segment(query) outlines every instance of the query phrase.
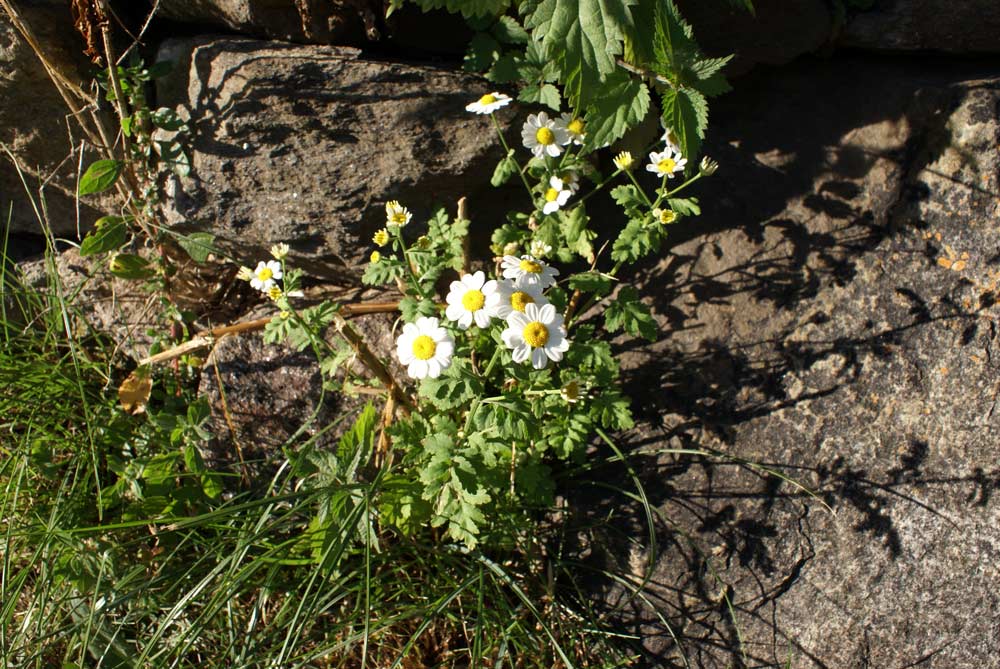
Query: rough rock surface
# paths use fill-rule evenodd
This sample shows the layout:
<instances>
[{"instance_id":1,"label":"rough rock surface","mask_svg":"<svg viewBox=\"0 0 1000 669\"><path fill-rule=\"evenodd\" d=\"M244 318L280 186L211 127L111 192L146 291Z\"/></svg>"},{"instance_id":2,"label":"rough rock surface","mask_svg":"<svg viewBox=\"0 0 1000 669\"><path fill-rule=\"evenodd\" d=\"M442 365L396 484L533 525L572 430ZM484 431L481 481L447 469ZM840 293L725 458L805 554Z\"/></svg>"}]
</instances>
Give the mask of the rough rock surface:
<instances>
[{"instance_id":1,"label":"rough rock surface","mask_svg":"<svg viewBox=\"0 0 1000 669\"><path fill-rule=\"evenodd\" d=\"M426 216L434 202L453 208L458 196L469 195L474 212L489 213L485 208L477 209L492 189L485 179L471 184L469 175L486 175L501 155L488 118L467 113L463 107L485 87L479 79L447 69L363 60L355 50L224 39L172 42L163 47L160 58L177 61L180 79L166 80L159 90L161 104L176 106L191 119L193 177L172 181L165 214L168 222L193 224L217 234L224 249L248 262L275 241L290 242L296 262L315 276L339 281L355 274L372 249L371 237L385 222L384 202L396 199L409 206L417 217Z\"/></svg>"},{"instance_id":2,"label":"rough rock surface","mask_svg":"<svg viewBox=\"0 0 1000 669\"><path fill-rule=\"evenodd\" d=\"M871 9L856 13L848 21L838 42L844 46L882 50L918 51L922 50L964 54L1000 52L1000 4L992 0L964 0L957 2L946 0L878 0Z\"/></svg>"},{"instance_id":3,"label":"rough rock surface","mask_svg":"<svg viewBox=\"0 0 1000 669\"><path fill-rule=\"evenodd\" d=\"M681 13L693 26L698 43L709 53L719 55L733 54L734 58L725 71L731 75L745 73L757 65L784 65L804 54L818 51L830 40L833 28L833 19L828 1L820 0L758 0L753 3L755 10L753 14L727 3L708 3L695 0L679 0L678 5Z\"/></svg>"},{"instance_id":4,"label":"rough rock surface","mask_svg":"<svg viewBox=\"0 0 1000 669\"><path fill-rule=\"evenodd\" d=\"M85 232L97 218L109 213L114 201L111 197L91 196L79 201L79 219L77 215L76 177L80 160L79 151L80 133L67 119L68 109L35 54L21 38L4 11L0 10L0 106L0 142L6 145L16 158L33 198L38 199L38 186L46 182L44 193L49 225L57 236L75 236L78 227ZM76 79L84 66L81 55L84 43L75 32L67 3L54 0L42 0L32 3L18 3L24 20L46 46L47 52L62 73ZM0 220L6 223L8 207L12 206L10 230L15 233L41 234L41 227L16 168L6 154L0 157ZM98 156L87 150L82 158L84 167Z\"/></svg>"},{"instance_id":5,"label":"rough rock surface","mask_svg":"<svg viewBox=\"0 0 1000 669\"><path fill-rule=\"evenodd\" d=\"M998 221L1000 84L993 67L870 59L799 63L783 70L756 72L714 107L711 152L724 166L704 192L705 219L678 227L671 256L644 275L665 339L627 353L636 412L646 424L632 436L647 493L661 512L660 550L646 596L673 625L683 653L641 599L626 600L620 587L610 587L607 598L625 606L657 667L973 668L994 666L1000 651L1000 569L1000 416L996 413L1000 343L995 301L1000 284L1000 231ZM643 512L608 499L597 513L615 512L632 537L643 536ZM607 551L640 582L645 555L610 538ZM797 480L817 496L765 472L765 468ZM664 449L701 449L706 455L672 454Z\"/></svg>"},{"instance_id":6,"label":"rough rock surface","mask_svg":"<svg viewBox=\"0 0 1000 669\"><path fill-rule=\"evenodd\" d=\"M161 17L179 21L225 28L243 34L288 41L332 44L360 44L367 35L374 38L377 20L382 13L380 3L361 0L160 0L157 11Z\"/></svg>"}]
</instances>

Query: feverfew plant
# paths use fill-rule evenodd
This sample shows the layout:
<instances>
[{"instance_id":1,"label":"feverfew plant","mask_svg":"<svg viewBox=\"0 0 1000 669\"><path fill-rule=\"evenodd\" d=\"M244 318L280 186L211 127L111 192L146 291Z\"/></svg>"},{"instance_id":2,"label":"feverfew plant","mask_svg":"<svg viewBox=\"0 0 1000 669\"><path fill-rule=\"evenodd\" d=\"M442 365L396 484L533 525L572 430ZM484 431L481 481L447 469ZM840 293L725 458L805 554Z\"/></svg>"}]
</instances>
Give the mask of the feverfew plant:
<instances>
[{"instance_id":1,"label":"feverfew plant","mask_svg":"<svg viewBox=\"0 0 1000 669\"><path fill-rule=\"evenodd\" d=\"M659 251L670 224L700 212L697 200L679 194L718 166L707 158L693 174L688 174L688 161L670 141L670 131L650 150L647 168L659 181L649 193L633 173L635 162L628 152L616 155L611 173L602 174L585 154L587 126L576 114L553 118L542 112L529 115L520 131L524 154L509 149L491 179L498 187L516 175L525 188L526 210L508 212L507 222L492 234L492 259L475 266L468 250L469 219L462 209L454 219L440 208L425 222L418 221L403 202L385 203L386 225L373 235L374 248L362 282L401 292L394 352L398 366L366 358L386 394L380 439L367 456L369 476L382 477L372 515L377 526L403 534L432 531L472 549L478 545L513 545L553 501L556 471L569 463L581 463L597 433L631 428L630 402L618 384L619 366L608 340L619 333L655 339L657 324L636 288L619 281L619 271ZM276 301L280 311L266 330L269 340L286 339L300 348L311 343L323 359L324 371L340 368L328 360L345 355L318 336L332 322L356 357L367 351L333 303L298 311L289 299L298 286L299 274L285 265L285 254L274 253L240 275ZM627 220L611 238L600 243L585 210L585 200L607 189ZM489 115L498 132L502 126L494 117L511 99L492 91L465 106L470 114ZM394 366L409 378L395 378L390 369Z\"/></svg>"}]
</instances>

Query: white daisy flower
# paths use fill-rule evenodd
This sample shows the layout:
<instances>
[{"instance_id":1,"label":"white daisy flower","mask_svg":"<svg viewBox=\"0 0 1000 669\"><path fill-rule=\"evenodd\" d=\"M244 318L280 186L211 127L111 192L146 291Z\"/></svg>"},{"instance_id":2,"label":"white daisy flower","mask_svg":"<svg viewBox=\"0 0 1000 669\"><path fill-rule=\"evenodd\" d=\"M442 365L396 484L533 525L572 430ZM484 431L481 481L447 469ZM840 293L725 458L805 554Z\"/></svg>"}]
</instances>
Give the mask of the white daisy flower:
<instances>
[{"instance_id":1,"label":"white daisy flower","mask_svg":"<svg viewBox=\"0 0 1000 669\"><path fill-rule=\"evenodd\" d=\"M580 188L581 179L580 178L580 173L575 171L565 171L560 176L564 187L569 190L572 194L576 194Z\"/></svg>"},{"instance_id":2,"label":"white daisy flower","mask_svg":"<svg viewBox=\"0 0 1000 669\"><path fill-rule=\"evenodd\" d=\"M583 120L568 113L563 113L556 122L558 126L566 130L570 140L575 145L583 145L585 137L585 131L584 133L585 124Z\"/></svg>"},{"instance_id":3,"label":"white daisy flower","mask_svg":"<svg viewBox=\"0 0 1000 669\"><path fill-rule=\"evenodd\" d=\"M571 140L568 131L560 126L544 112L540 112L536 115L529 115L527 120L522 129L522 140L525 147L532 151L535 156L540 158L544 155L555 157L559 156L563 150L561 146L568 144Z\"/></svg>"},{"instance_id":4,"label":"white daisy flower","mask_svg":"<svg viewBox=\"0 0 1000 669\"><path fill-rule=\"evenodd\" d=\"M660 140L665 142L666 149L671 150L675 153L679 154L681 153L679 137L675 133L672 128L667 128Z\"/></svg>"},{"instance_id":5,"label":"white daisy flower","mask_svg":"<svg viewBox=\"0 0 1000 669\"><path fill-rule=\"evenodd\" d=\"M505 255L501 264L504 278L524 281L524 285L537 286L541 291L556 283L555 276L559 276L559 271L530 255L523 255L519 258L511 255Z\"/></svg>"},{"instance_id":6,"label":"white daisy flower","mask_svg":"<svg viewBox=\"0 0 1000 669\"><path fill-rule=\"evenodd\" d=\"M537 258L542 258L547 255L552 251L552 246L541 240L536 239L531 242L529 249L531 255Z\"/></svg>"},{"instance_id":7,"label":"white daisy flower","mask_svg":"<svg viewBox=\"0 0 1000 669\"><path fill-rule=\"evenodd\" d=\"M411 220L412 216L411 212L397 201L393 200L388 202L386 205L387 225L392 225L402 227L406 225Z\"/></svg>"},{"instance_id":8,"label":"white daisy flower","mask_svg":"<svg viewBox=\"0 0 1000 669\"><path fill-rule=\"evenodd\" d=\"M464 274L459 281L452 282L446 300L448 305L445 314L448 319L457 322L459 328L465 330L475 321L476 325L482 328L488 327L491 317L491 312L486 306L488 301L497 290L497 280L486 281L484 272L478 271L473 274Z\"/></svg>"},{"instance_id":9,"label":"white daisy flower","mask_svg":"<svg viewBox=\"0 0 1000 669\"><path fill-rule=\"evenodd\" d=\"M551 214L558 210L565 205L573 193L569 190L564 188L563 181L559 178L554 176L549 179L549 187L543 195L545 202L542 210L544 214Z\"/></svg>"},{"instance_id":10,"label":"white daisy flower","mask_svg":"<svg viewBox=\"0 0 1000 669\"><path fill-rule=\"evenodd\" d=\"M536 285L528 285L523 281L502 280L498 282L497 289L487 300L486 307L492 315L505 320L513 312L523 312L528 304L534 304L538 306L549 304L548 300L543 296L540 288Z\"/></svg>"},{"instance_id":11,"label":"white daisy flower","mask_svg":"<svg viewBox=\"0 0 1000 669\"><path fill-rule=\"evenodd\" d=\"M274 259L269 261L260 261L257 266L253 271L250 281L252 287L265 293L275 285L276 281L281 279L283 275L281 264Z\"/></svg>"},{"instance_id":12,"label":"white daisy flower","mask_svg":"<svg viewBox=\"0 0 1000 669\"><path fill-rule=\"evenodd\" d=\"M508 96L497 92L493 92L484 95L476 101L465 106L466 111L472 112L478 114L491 114L498 109L510 103L512 99Z\"/></svg>"},{"instance_id":13,"label":"white daisy flower","mask_svg":"<svg viewBox=\"0 0 1000 669\"><path fill-rule=\"evenodd\" d=\"M527 304L523 313L518 311L512 312L507 319L508 328L501 335L504 344L511 349L514 362L521 363L530 359L534 369L543 369L549 360L556 362L562 359L564 353L569 347L562 316L556 313L555 307L550 304L540 307L535 304Z\"/></svg>"},{"instance_id":14,"label":"white daisy flower","mask_svg":"<svg viewBox=\"0 0 1000 669\"><path fill-rule=\"evenodd\" d=\"M414 323L404 324L402 333L396 341L397 355L401 363L407 366L407 373L412 378L421 379L426 377L437 378L443 370L449 367L454 350L454 341L445 329L439 326L438 318L421 317Z\"/></svg>"},{"instance_id":15,"label":"white daisy flower","mask_svg":"<svg viewBox=\"0 0 1000 669\"><path fill-rule=\"evenodd\" d=\"M650 163L646 165L646 170L660 176L665 176L672 179L675 174L683 171L687 163L687 159L683 158L679 153L676 153L669 148L664 151L659 153L655 152L650 152L649 157Z\"/></svg>"}]
</instances>

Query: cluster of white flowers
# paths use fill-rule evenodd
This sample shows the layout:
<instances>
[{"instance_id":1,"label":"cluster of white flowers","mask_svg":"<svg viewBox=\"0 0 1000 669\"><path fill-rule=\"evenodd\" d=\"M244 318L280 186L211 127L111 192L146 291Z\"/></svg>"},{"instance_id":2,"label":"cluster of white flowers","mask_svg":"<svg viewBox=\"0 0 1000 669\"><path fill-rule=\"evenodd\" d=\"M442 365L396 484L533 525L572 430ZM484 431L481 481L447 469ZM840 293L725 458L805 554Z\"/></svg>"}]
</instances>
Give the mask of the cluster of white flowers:
<instances>
[{"instance_id":1,"label":"cluster of white flowers","mask_svg":"<svg viewBox=\"0 0 1000 669\"><path fill-rule=\"evenodd\" d=\"M458 281L452 282L446 300L445 317L463 331L474 325L487 328L494 318L504 321L506 326L500 338L512 352L513 360L518 363L530 361L534 369L543 369L549 360L559 362L570 345L562 317L543 295L543 291L554 284L559 271L531 255L507 256L502 260L503 280L487 280L483 271L462 275ZM454 349L454 340L435 318L419 318L415 324L407 324L397 341L397 354L412 378L436 377L450 365Z\"/></svg>"},{"instance_id":2,"label":"cluster of white flowers","mask_svg":"<svg viewBox=\"0 0 1000 669\"><path fill-rule=\"evenodd\" d=\"M302 297L303 293L297 290L285 292L276 284L284 278L283 262L290 250L289 244L279 243L271 246L270 251L273 260L260 260L254 270L246 266L241 266L237 274L238 279L248 281L253 288L276 300L281 297Z\"/></svg>"},{"instance_id":3,"label":"cluster of white flowers","mask_svg":"<svg viewBox=\"0 0 1000 669\"><path fill-rule=\"evenodd\" d=\"M536 157L540 158L544 156L557 157L564 151L563 147L572 143L576 145L582 145L585 138L584 121L569 114L564 114L558 119L551 119L546 112L540 112L530 115L522 128L522 142Z\"/></svg>"}]
</instances>

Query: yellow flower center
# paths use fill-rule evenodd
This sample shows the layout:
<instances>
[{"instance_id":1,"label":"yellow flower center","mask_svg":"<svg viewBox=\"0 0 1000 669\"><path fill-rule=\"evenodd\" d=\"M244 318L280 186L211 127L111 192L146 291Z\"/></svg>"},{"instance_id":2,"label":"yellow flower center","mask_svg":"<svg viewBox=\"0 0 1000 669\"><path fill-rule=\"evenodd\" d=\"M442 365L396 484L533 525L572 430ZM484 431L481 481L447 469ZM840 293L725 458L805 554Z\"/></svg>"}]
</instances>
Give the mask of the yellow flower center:
<instances>
[{"instance_id":1,"label":"yellow flower center","mask_svg":"<svg viewBox=\"0 0 1000 669\"><path fill-rule=\"evenodd\" d=\"M407 221L406 213L402 210L398 210L393 213L389 221L393 224L401 226L405 225Z\"/></svg>"},{"instance_id":2,"label":"yellow flower center","mask_svg":"<svg viewBox=\"0 0 1000 669\"><path fill-rule=\"evenodd\" d=\"M575 135L579 135L583 133L584 127L584 122L580 119L577 118L572 120L567 126L569 132Z\"/></svg>"},{"instance_id":3,"label":"yellow flower center","mask_svg":"<svg viewBox=\"0 0 1000 669\"><path fill-rule=\"evenodd\" d=\"M273 277L273 272L271 268L266 266L257 272L257 277L260 281L265 282L269 280Z\"/></svg>"},{"instance_id":4,"label":"yellow flower center","mask_svg":"<svg viewBox=\"0 0 1000 669\"><path fill-rule=\"evenodd\" d=\"M553 202L557 200L559 195L559 191L554 188L549 188L545 193L544 197L547 202Z\"/></svg>"},{"instance_id":5,"label":"yellow flower center","mask_svg":"<svg viewBox=\"0 0 1000 669\"><path fill-rule=\"evenodd\" d=\"M466 291L462 298L462 305L467 311L474 312L480 310L483 306L485 302L485 296L483 292L477 289L473 289Z\"/></svg>"},{"instance_id":6,"label":"yellow flower center","mask_svg":"<svg viewBox=\"0 0 1000 669\"><path fill-rule=\"evenodd\" d=\"M416 358L422 360L427 360L432 358L436 351L436 343L429 335L419 335L414 341L412 347L413 353Z\"/></svg>"},{"instance_id":7,"label":"yellow flower center","mask_svg":"<svg viewBox=\"0 0 1000 669\"><path fill-rule=\"evenodd\" d=\"M518 291L511 294L511 305L513 309L523 313L527 304L534 304L535 302L534 298L528 293Z\"/></svg>"},{"instance_id":8,"label":"yellow flower center","mask_svg":"<svg viewBox=\"0 0 1000 669\"><path fill-rule=\"evenodd\" d=\"M271 299L276 301L282 296L282 292L280 288L276 286L272 286L268 291L268 295Z\"/></svg>"},{"instance_id":9,"label":"yellow flower center","mask_svg":"<svg viewBox=\"0 0 1000 669\"><path fill-rule=\"evenodd\" d=\"M560 393L567 402L576 402L580 397L580 388L579 383L575 380L571 380L563 386Z\"/></svg>"},{"instance_id":10,"label":"yellow flower center","mask_svg":"<svg viewBox=\"0 0 1000 669\"><path fill-rule=\"evenodd\" d=\"M370 256L370 261L372 264L376 264L381 260L381 256L380 252L376 251L373 251Z\"/></svg>"},{"instance_id":11,"label":"yellow flower center","mask_svg":"<svg viewBox=\"0 0 1000 669\"><path fill-rule=\"evenodd\" d=\"M489 105L494 103L498 100L491 94L486 94L481 97L479 101L481 105Z\"/></svg>"},{"instance_id":12,"label":"yellow flower center","mask_svg":"<svg viewBox=\"0 0 1000 669\"><path fill-rule=\"evenodd\" d=\"M525 341L530 346L534 348L542 347L547 343L549 336L547 327L542 322L534 321L527 324L524 329L522 334Z\"/></svg>"},{"instance_id":13,"label":"yellow flower center","mask_svg":"<svg viewBox=\"0 0 1000 669\"><path fill-rule=\"evenodd\" d=\"M662 173L672 173L676 166L676 162L671 158L664 158L657 163L657 169Z\"/></svg>"},{"instance_id":14,"label":"yellow flower center","mask_svg":"<svg viewBox=\"0 0 1000 669\"><path fill-rule=\"evenodd\" d=\"M659 214L659 220L661 224L669 224L673 222L676 218L676 213L672 210L669 209L665 210L661 210Z\"/></svg>"},{"instance_id":15,"label":"yellow flower center","mask_svg":"<svg viewBox=\"0 0 1000 669\"><path fill-rule=\"evenodd\" d=\"M542 272L542 266L538 263L531 260L526 259L522 259L519 264L519 268L523 271L529 273L537 274Z\"/></svg>"},{"instance_id":16,"label":"yellow flower center","mask_svg":"<svg viewBox=\"0 0 1000 669\"><path fill-rule=\"evenodd\" d=\"M553 144L555 141L555 136L551 129L547 127L540 127L536 132L535 137L539 144L547 146Z\"/></svg>"},{"instance_id":17,"label":"yellow flower center","mask_svg":"<svg viewBox=\"0 0 1000 669\"><path fill-rule=\"evenodd\" d=\"M376 232L373 238L373 240L377 245L382 246L386 244L389 240L389 236L387 231L383 229Z\"/></svg>"}]
</instances>

